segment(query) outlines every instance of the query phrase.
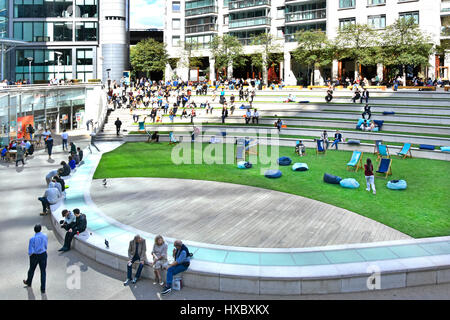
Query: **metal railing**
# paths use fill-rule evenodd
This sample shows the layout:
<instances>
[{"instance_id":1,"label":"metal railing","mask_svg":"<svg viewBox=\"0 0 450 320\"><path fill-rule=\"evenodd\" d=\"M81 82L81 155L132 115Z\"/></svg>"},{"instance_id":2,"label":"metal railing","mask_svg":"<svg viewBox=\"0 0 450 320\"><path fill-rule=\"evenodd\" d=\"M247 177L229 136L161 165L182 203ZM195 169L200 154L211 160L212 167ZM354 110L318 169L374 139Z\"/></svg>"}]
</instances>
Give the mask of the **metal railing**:
<instances>
[{"instance_id":1,"label":"metal railing","mask_svg":"<svg viewBox=\"0 0 450 320\"><path fill-rule=\"evenodd\" d=\"M218 13L218 7L216 6L204 6L206 7L202 7L190 9L186 9L185 14L185 16L204 15L202 14Z\"/></svg>"},{"instance_id":2,"label":"metal railing","mask_svg":"<svg viewBox=\"0 0 450 320\"><path fill-rule=\"evenodd\" d=\"M250 18L235 20L229 20L229 29L238 28L242 28L255 26L264 25L270 25L270 18L268 17L253 17L255 18Z\"/></svg>"},{"instance_id":3,"label":"metal railing","mask_svg":"<svg viewBox=\"0 0 450 320\"><path fill-rule=\"evenodd\" d=\"M260 6L270 6L272 1L268 0L240 0L238 1L229 1L228 6L229 10L233 10Z\"/></svg>"},{"instance_id":4,"label":"metal railing","mask_svg":"<svg viewBox=\"0 0 450 320\"><path fill-rule=\"evenodd\" d=\"M326 18L326 10L325 8L323 9L319 9L304 11L298 12L286 13L285 16L286 22L303 21L311 20L324 19Z\"/></svg>"},{"instance_id":5,"label":"metal railing","mask_svg":"<svg viewBox=\"0 0 450 320\"><path fill-rule=\"evenodd\" d=\"M209 23L211 24L196 25L190 26L186 26L185 29L185 33L187 34L205 32L218 31L218 27L217 24L213 23Z\"/></svg>"}]
</instances>

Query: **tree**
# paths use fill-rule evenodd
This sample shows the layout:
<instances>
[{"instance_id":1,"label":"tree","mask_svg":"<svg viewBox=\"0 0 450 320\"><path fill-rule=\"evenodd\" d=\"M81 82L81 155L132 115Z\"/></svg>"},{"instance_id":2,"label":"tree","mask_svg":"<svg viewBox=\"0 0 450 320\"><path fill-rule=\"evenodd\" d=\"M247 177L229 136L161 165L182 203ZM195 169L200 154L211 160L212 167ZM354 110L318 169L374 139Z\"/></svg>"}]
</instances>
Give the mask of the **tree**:
<instances>
[{"instance_id":1,"label":"tree","mask_svg":"<svg viewBox=\"0 0 450 320\"><path fill-rule=\"evenodd\" d=\"M369 25L359 24L349 24L337 30L339 31L335 40L339 59L350 59L355 61L355 80L359 75L359 70L361 65L371 65L376 64L377 51L377 47L379 43L379 33L371 28Z\"/></svg>"},{"instance_id":2,"label":"tree","mask_svg":"<svg viewBox=\"0 0 450 320\"><path fill-rule=\"evenodd\" d=\"M308 75L311 68L319 68L328 65L332 62L334 49L332 45L327 38L326 33L320 30L314 31L308 31L303 30L296 32L295 37L298 44L297 47L292 54L295 60L299 63L306 65L308 68ZM314 83L314 72L312 72L310 81L312 86Z\"/></svg>"},{"instance_id":3,"label":"tree","mask_svg":"<svg viewBox=\"0 0 450 320\"><path fill-rule=\"evenodd\" d=\"M252 45L260 46L260 50L256 51L258 52L252 56L252 65L262 69L263 71L263 83L268 86L268 68L274 64L277 64L281 61L280 56L282 49L281 45L276 43L277 39L271 34L266 33L262 33L255 37L252 41Z\"/></svg>"},{"instance_id":4,"label":"tree","mask_svg":"<svg viewBox=\"0 0 450 320\"><path fill-rule=\"evenodd\" d=\"M166 65L168 62L168 54L164 43L157 42L156 40L150 38L141 41L136 44L136 46L132 47L130 51L130 60L132 67L135 72L144 72L148 78L150 73L151 72L164 72Z\"/></svg>"},{"instance_id":5,"label":"tree","mask_svg":"<svg viewBox=\"0 0 450 320\"><path fill-rule=\"evenodd\" d=\"M406 19L400 18L394 24L387 26L385 31L382 36L381 49L379 53L379 60L386 66L402 66L403 78L404 85L406 85L406 65L417 66L429 66L429 58L432 53L433 45L430 36L421 31L418 24L415 22L414 18Z\"/></svg>"},{"instance_id":6,"label":"tree","mask_svg":"<svg viewBox=\"0 0 450 320\"><path fill-rule=\"evenodd\" d=\"M236 37L226 34L222 36L216 36L212 39L211 44L211 48L213 56L215 60L215 67L218 69L225 69L232 65L237 66L241 66L245 64L246 60L243 56L243 50L242 45ZM227 77L229 76L227 72Z\"/></svg>"}]
</instances>

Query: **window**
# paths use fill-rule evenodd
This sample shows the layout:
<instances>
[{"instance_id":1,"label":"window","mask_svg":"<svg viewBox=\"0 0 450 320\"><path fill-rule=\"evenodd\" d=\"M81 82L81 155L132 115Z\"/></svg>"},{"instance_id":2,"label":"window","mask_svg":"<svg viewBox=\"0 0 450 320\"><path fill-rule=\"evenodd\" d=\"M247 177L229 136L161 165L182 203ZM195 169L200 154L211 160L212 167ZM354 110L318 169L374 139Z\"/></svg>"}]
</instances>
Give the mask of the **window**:
<instances>
[{"instance_id":1,"label":"window","mask_svg":"<svg viewBox=\"0 0 450 320\"><path fill-rule=\"evenodd\" d=\"M413 18L415 23L418 24L419 24L419 12L417 11L413 11L415 12L404 12L399 14L399 18L409 20L409 19Z\"/></svg>"},{"instance_id":2,"label":"window","mask_svg":"<svg viewBox=\"0 0 450 320\"><path fill-rule=\"evenodd\" d=\"M97 41L97 22L77 22L76 25L76 41Z\"/></svg>"},{"instance_id":3,"label":"window","mask_svg":"<svg viewBox=\"0 0 450 320\"><path fill-rule=\"evenodd\" d=\"M278 7L277 10L277 19L283 19L285 16L285 8L283 7Z\"/></svg>"},{"instance_id":4,"label":"window","mask_svg":"<svg viewBox=\"0 0 450 320\"><path fill-rule=\"evenodd\" d=\"M339 8L354 8L355 6L355 4L356 0L339 0Z\"/></svg>"},{"instance_id":5,"label":"window","mask_svg":"<svg viewBox=\"0 0 450 320\"><path fill-rule=\"evenodd\" d=\"M176 1L172 2L172 11L175 12L180 12L180 10L181 6L179 1Z\"/></svg>"},{"instance_id":6,"label":"window","mask_svg":"<svg viewBox=\"0 0 450 320\"><path fill-rule=\"evenodd\" d=\"M368 5L378 5L385 4L386 2L386 0L368 0Z\"/></svg>"},{"instance_id":7,"label":"window","mask_svg":"<svg viewBox=\"0 0 450 320\"><path fill-rule=\"evenodd\" d=\"M340 29L344 28L349 25L352 24L356 24L356 18L354 17L350 18L339 19L339 27Z\"/></svg>"},{"instance_id":8,"label":"window","mask_svg":"<svg viewBox=\"0 0 450 320\"><path fill-rule=\"evenodd\" d=\"M285 39L284 38L284 31L283 29L285 28L277 28L277 38Z\"/></svg>"},{"instance_id":9,"label":"window","mask_svg":"<svg viewBox=\"0 0 450 320\"><path fill-rule=\"evenodd\" d=\"M378 15L374 16L368 16L368 25L374 29L385 29L386 25L386 16L384 15Z\"/></svg>"},{"instance_id":10,"label":"window","mask_svg":"<svg viewBox=\"0 0 450 320\"><path fill-rule=\"evenodd\" d=\"M77 76L76 77L77 79L81 79L83 82L87 82L88 80L93 78L93 50L91 49L77 49L76 53L77 57L76 62L76 72Z\"/></svg>"},{"instance_id":11,"label":"window","mask_svg":"<svg viewBox=\"0 0 450 320\"><path fill-rule=\"evenodd\" d=\"M179 30L180 28L180 19L173 19L172 22L172 29Z\"/></svg>"},{"instance_id":12,"label":"window","mask_svg":"<svg viewBox=\"0 0 450 320\"><path fill-rule=\"evenodd\" d=\"M180 45L180 36L172 36L172 46L175 47L179 47Z\"/></svg>"}]
</instances>

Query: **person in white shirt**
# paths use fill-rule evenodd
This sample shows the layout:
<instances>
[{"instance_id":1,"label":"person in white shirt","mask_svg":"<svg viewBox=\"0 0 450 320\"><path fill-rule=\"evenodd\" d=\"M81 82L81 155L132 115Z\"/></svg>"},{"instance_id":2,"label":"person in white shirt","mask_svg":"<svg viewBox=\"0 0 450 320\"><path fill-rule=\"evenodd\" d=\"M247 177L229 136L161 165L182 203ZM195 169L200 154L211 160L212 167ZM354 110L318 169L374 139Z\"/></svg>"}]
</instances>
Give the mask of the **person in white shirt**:
<instances>
[{"instance_id":1,"label":"person in white shirt","mask_svg":"<svg viewBox=\"0 0 450 320\"><path fill-rule=\"evenodd\" d=\"M50 208L50 205L55 204L62 198L62 194L57 188L49 186L44 193L43 197L38 198L39 201L41 201L43 209L42 214L41 212L40 216L47 215Z\"/></svg>"},{"instance_id":2,"label":"person in white shirt","mask_svg":"<svg viewBox=\"0 0 450 320\"><path fill-rule=\"evenodd\" d=\"M64 128L62 135L61 133L62 143L62 147L63 151L68 151L68 134Z\"/></svg>"},{"instance_id":3,"label":"person in white shirt","mask_svg":"<svg viewBox=\"0 0 450 320\"><path fill-rule=\"evenodd\" d=\"M256 108L255 110L254 108L254 111L252 117L252 123L254 124L256 120L256 124L259 124L259 113Z\"/></svg>"},{"instance_id":4,"label":"person in white shirt","mask_svg":"<svg viewBox=\"0 0 450 320\"><path fill-rule=\"evenodd\" d=\"M48 139L47 138L51 135L51 131L50 130L46 128L44 132L42 134L43 138L44 136L44 141Z\"/></svg>"}]
</instances>

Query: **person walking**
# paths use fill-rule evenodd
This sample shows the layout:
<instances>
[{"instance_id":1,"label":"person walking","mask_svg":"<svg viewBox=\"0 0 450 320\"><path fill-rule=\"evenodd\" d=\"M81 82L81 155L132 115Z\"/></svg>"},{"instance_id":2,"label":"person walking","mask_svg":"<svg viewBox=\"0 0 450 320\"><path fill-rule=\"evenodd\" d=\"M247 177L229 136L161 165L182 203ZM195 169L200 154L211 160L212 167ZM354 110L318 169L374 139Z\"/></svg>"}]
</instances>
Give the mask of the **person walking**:
<instances>
[{"instance_id":1,"label":"person walking","mask_svg":"<svg viewBox=\"0 0 450 320\"><path fill-rule=\"evenodd\" d=\"M28 272L27 279L22 281L27 287L31 287L34 274L37 265L39 265L41 277L41 293L45 293L46 287L46 276L47 256L48 236L40 232L42 228L40 224L36 224L34 228L35 235L29 240L28 254L29 256L30 266Z\"/></svg>"},{"instance_id":2,"label":"person walking","mask_svg":"<svg viewBox=\"0 0 450 320\"><path fill-rule=\"evenodd\" d=\"M16 150L17 151L16 156L16 167L17 167L19 162L22 162L22 166L24 166L24 157L25 151L23 146L19 145L17 145Z\"/></svg>"},{"instance_id":3,"label":"person walking","mask_svg":"<svg viewBox=\"0 0 450 320\"><path fill-rule=\"evenodd\" d=\"M364 167L365 167L365 173L364 171L367 186L366 191L370 192L370 189L371 187L374 195L376 194L376 190L374 180L375 182L373 170L373 165L370 158L368 158Z\"/></svg>"},{"instance_id":4,"label":"person walking","mask_svg":"<svg viewBox=\"0 0 450 320\"><path fill-rule=\"evenodd\" d=\"M33 138L33 135L35 131L35 130L31 124L27 124L29 125L26 128L26 132L29 136L29 137L30 142Z\"/></svg>"},{"instance_id":5,"label":"person walking","mask_svg":"<svg viewBox=\"0 0 450 320\"><path fill-rule=\"evenodd\" d=\"M228 117L228 111L226 107L224 106L222 110L222 124L226 123L225 122L226 117Z\"/></svg>"},{"instance_id":6,"label":"person walking","mask_svg":"<svg viewBox=\"0 0 450 320\"><path fill-rule=\"evenodd\" d=\"M68 149L68 132L67 134L66 129L64 129L62 135L61 133L62 143L62 147L63 151L67 151Z\"/></svg>"},{"instance_id":7,"label":"person walking","mask_svg":"<svg viewBox=\"0 0 450 320\"><path fill-rule=\"evenodd\" d=\"M122 123L119 118L120 117L118 117L114 124L115 124L116 128L116 133L118 137L120 134L120 130Z\"/></svg>"},{"instance_id":8,"label":"person walking","mask_svg":"<svg viewBox=\"0 0 450 320\"><path fill-rule=\"evenodd\" d=\"M49 160L51 159L53 144L53 139L51 133L46 140L45 143L46 145L49 158Z\"/></svg>"},{"instance_id":9,"label":"person walking","mask_svg":"<svg viewBox=\"0 0 450 320\"><path fill-rule=\"evenodd\" d=\"M91 154L92 152L92 151L90 147L90 146L91 145L95 147L96 148L98 152L100 152L99 148L94 144L96 135L95 131L92 131L90 134L91 138L90 145L89 145L88 146L88 147L90 151Z\"/></svg>"}]
</instances>

